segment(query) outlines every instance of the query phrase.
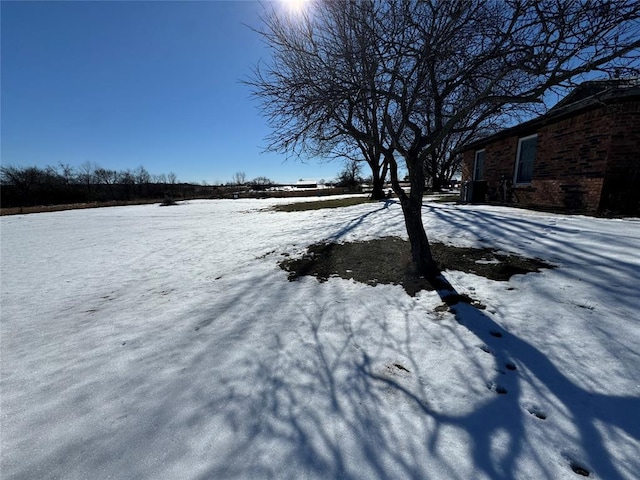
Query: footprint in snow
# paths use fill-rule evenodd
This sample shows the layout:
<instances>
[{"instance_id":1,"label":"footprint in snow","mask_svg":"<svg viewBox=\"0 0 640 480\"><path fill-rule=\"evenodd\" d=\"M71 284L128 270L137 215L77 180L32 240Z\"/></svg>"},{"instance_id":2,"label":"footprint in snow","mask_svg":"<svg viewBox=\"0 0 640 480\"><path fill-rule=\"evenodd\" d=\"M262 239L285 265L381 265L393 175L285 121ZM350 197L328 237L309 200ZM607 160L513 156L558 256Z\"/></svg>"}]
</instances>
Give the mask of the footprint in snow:
<instances>
[{"instance_id":1,"label":"footprint in snow","mask_svg":"<svg viewBox=\"0 0 640 480\"><path fill-rule=\"evenodd\" d=\"M547 418L547 414L543 411L535 406L529 405L530 406L525 406L525 409L532 415L539 419L544 420Z\"/></svg>"},{"instance_id":2,"label":"footprint in snow","mask_svg":"<svg viewBox=\"0 0 640 480\"><path fill-rule=\"evenodd\" d=\"M507 389L502 386L492 382L487 382L486 387L487 385L487 388L495 393L500 395L507 394Z\"/></svg>"},{"instance_id":3,"label":"footprint in snow","mask_svg":"<svg viewBox=\"0 0 640 480\"><path fill-rule=\"evenodd\" d=\"M589 470L585 468L585 467L574 461L570 461L570 465L574 473L585 477L589 477L591 475L590 474Z\"/></svg>"},{"instance_id":4,"label":"footprint in snow","mask_svg":"<svg viewBox=\"0 0 640 480\"><path fill-rule=\"evenodd\" d=\"M383 376L388 377L396 377L405 378L411 375L411 371L400 363L394 363L385 365Z\"/></svg>"},{"instance_id":5,"label":"footprint in snow","mask_svg":"<svg viewBox=\"0 0 640 480\"><path fill-rule=\"evenodd\" d=\"M393 365L396 369L409 373L411 372L405 367L401 364L397 363L394 363Z\"/></svg>"},{"instance_id":6,"label":"footprint in snow","mask_svg":"<svg viewBox=\"0 0 640 480\"><path fill-rule=\"evenodd\" d=\"M567 461L568 459L569 465L573 472L579 475L586 477L590 477L590 472L588 468L583 463L576 460L570 457L566 456L565 457Z\"/></svg>"}]
</instances>

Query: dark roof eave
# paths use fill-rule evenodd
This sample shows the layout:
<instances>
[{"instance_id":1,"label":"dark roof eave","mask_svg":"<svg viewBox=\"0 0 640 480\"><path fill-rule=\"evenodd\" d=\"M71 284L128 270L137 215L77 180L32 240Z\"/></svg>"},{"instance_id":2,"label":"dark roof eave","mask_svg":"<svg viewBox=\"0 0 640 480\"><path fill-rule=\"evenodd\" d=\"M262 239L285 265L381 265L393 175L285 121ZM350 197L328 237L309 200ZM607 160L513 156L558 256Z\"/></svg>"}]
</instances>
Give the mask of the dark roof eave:
<instances>
[{"instance_id":1,"label":"dark roof eave","mask_svg":"<svg viewBox=\"0 0 640 480\"><path fill-rule=\"evenodd\" d=\"M626 92L622 93L618 91L615 95L602 95L597 98L592 97L562 107L557 109L554 107L545 114L533 119L498 132L489 136L470 143L462 147L461 151L477 150L478 148L502 139L514 136L523 136L520 134L537 130L541 127L560 121L577 114L596 109L609 104L626 102L636 100L640 100L640 88L631 88Z\"/></svg>"}]
</instances>

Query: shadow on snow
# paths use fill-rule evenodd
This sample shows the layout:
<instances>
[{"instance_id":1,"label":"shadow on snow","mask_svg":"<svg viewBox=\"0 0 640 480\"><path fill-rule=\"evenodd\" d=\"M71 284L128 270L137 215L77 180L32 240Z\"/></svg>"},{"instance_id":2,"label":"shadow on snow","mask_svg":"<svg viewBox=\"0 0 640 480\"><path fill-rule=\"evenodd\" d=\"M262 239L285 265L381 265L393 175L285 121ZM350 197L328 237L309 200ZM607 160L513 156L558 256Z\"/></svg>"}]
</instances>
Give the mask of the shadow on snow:
<instances>
[{"instance_id":1,"label":"shadow on snow","mask_svg":"<svg viewBox=\"0 0 640 480\"><path fill-rule=\"evenodd\" d=\"M560 461L570 477L572 468L594 471L600 479L619 480L637 475L615 461L603 435L603 429L615 430L620 441L640 442L640 398L593 393L570 380L537 347L503 329L489 314L468 304L449 301L457 293L447 281L438 293L449 305L457 323L437 323L414 312L417 305L425 299L383 298L386 307L404 319L404 325L391 325L382 309L353 298L341 282L311 283L304 290L286 281L285 272L275 269L247 276L246 285L222 285L215 306L203 305L201 312L187 312L182 320L187 328L168 353L139 359L157 366L158 379L134 378L130 387L135 394L119 409L133 419L108 434L58 446L56 452L40 467L51 475L74 476L69 464L96 472L115 462L131 478L165 476L185 458L197 457L199 478L338 478L342 479L435 478L552 478ZM441 335L432 346L444 355L454 346L466 353L451 357L451 361L466 362L452 366L458 386L472 389L475 398L471 409L449 412L434 400L434 386L429 383L429 371L446 366L427 364L416 346L434 341L433 334ZM462 229L471 221L477 237L505 229L524 241L534 241L546 225L537 220L507 219L499 215L427 205L428 213ZM524 442L536 421L553 423L552 415L542 420L547 402L559 403L576 431L573 443L552 457ZM557 242L544 258L604 266L610 260L628 277L638 276L637 268L603 254ZM387 205L351 221L329 238L338 240L369 219L398 225L397 215L387 215ZM532 405L523 393L524 384L534 380L551 392ZM469 451L470 459L449 456L451 441L468 442L454 449ZM535 463L536 472L522 472L519 460L525 456ZM254 351L246 354L246 338L261 338ZM620 295L618 287L602 285L593 277L594 285ZM638 308L633 296L625 299L630 308ZM320 303L312 296L314 291L328 303ZM478 350L477 339L486 347L486 353ZM438 398L447 400L447 392L438 391ZM499 451L495 450L495 438L502 439ZM105 399L115 405L122 399Z\"/></svg>"},{"instance_id":2,"label":"shadow on snow","mask_svg":"<svg viewBox=\"0 0 640 480\"><path fill-rule=\"evenodd\" d=\"M492 479L513 479L525 473L516 469L524 448L525 431L531 418L545 421L544 404L548 401L560 402L577 433L574 444L569 445L554 458L540 458L538 449L534 451L537 472L527 472L542 479L554 476L553 464L564 461L566 469L584 475L593 469L599 477L615 480L634 475L615 462L605 443L601 426L623 432L635 441L640 441L640 398L594 393L576 384L565 375L535 346L505 330L486 313L468 304L449 301L457 292L443 277L443 286L437 291L443 301L448 302L457 322L479 339L493 358L495 369L485 387L491 392L471 411L457 415L448 414L430 405L429 385L413 382L409 386L402 375L391 375L380 368L375 359L376 346L362 346L358 340L357 330L346 313L340 320L343 330L339 336L324 324L332 322L322 305L302 313L304 328L309 328L313 342L306 342L304 358L286 356L286 345L279 332L274 333L277 355L269 361L256 360L252 367L260 380L247 397L237 394L233 380L225 389L228 393L217 398L208 406L214 411L223 411L226 423L243 432L236 440L226 461L210 468L200 478L245 476L269 478L293 478L298 474L320 478L431 478L435 469L450 478L465 478L456 466L461 459L447 458L443 430L454 428L465 433L475 470ZM492 214L428 206L429 213L461 228L473 220L477 234L507 229L525 241L533 241L545 225L538 221L518 219L511 220ZM375 312L371 312L369 328L377 329L386 346L391 346L406 363L396 367L410 373L437 366L421 366L421 358L412 355L409 341L419 330L406 311L406 338L395 337ZM616 261L607 256L593 258L594 252L558 243L549 260L569 255L577 261L594 264ZM522 395L523 375L544 385L554 398L540 398L534 407ZM370 217L385 210L386 205L350 222L329 239L339 240ZM630 277L637 275L637 268L619 262L614 267ZM498 455L492 448L492 441L499 435L503 436L504 451ZM618 286L602 285L593 279L594 285L619 294ZM479 381L461 370L460 379L471 383ZM407 418L404 414L407 409L415 414ZM430 458L435 465L426 464L425 458Z\"/></svg>"}]
</instances>

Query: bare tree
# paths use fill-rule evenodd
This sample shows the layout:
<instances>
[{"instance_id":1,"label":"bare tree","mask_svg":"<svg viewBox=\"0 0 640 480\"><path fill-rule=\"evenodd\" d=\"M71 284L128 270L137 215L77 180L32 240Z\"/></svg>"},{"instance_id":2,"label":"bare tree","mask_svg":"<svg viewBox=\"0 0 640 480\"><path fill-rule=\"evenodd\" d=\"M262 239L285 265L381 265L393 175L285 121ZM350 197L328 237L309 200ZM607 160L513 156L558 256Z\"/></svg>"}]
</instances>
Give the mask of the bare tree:
<instances>
[{"instance_id":1,"label":"bare tree","mask_svg":"<svg viewBox=\"0 0 640 480\"><path fill-rule=\"evenodd\" d=\"M142 165L134 171L105 169L91 162L86 162L76 168L61 163L56 166L32 167L4 166L0 167L0 183L6 187L1 190L2 201L17 205L75 203L103 199L105 193L113 200L131 200L137 197L147 197L151 195L158 195L159 188L150 188L151 176ZM153 176L153 180L165 185L169 182L172 196L177 178L172 172L169 176L163 175ZM136 193L136 183L140 184Z\"/></svg>"},{"instance_id":2,"label":"bare tree","mask_svg":"<svg viewBox=\"0 0 640 480\"><path fill-rule=\"evenodd\" d=\"M361 167L361 163L356 160L347 160L345 164L344 168L338 176L336 185L338 186L354 188L362 182Z\"/></svg>"},{"instance_id":3,"label":"bare tree","mask_svg":"<svg viewBox=\"0 0 640 480\"><path fill-rule=\"evenodd\" d=\"M552 90L566 88L589 72L637 68L640 43L640 4L633 0L605 1L509 0L499 1L471 0L455 2L428 0L414 3L397 0L351 1L347 2L319 2L305 15L292 19L274 12L265 16L264 39L273 52L269 65L257 69L251 82L273 130L270 148L303 153L355 142L371 147L388 165L392 186L401 203L416 271L435 281L439 275L422 221L422 201L429 161L437 161L452 152L451 142L473 136L483 129L494 128L503 122L539 111L544 95ZM411 188L406 194L398 182L399 156L404 162Z\"/></svg>"},{"instance_id":4,"label":"bare tree","mask_svg":"<svg viewBox=\"0 0 640 480\"><path fill-rule=\"evenodd\" d=\"M154 183L161 184L166 184L167 182L167 178L166 174L162 173L153 176L154 182Z\"/></svg>"},{"instance_id":5,"label":"bare tree","mask_svg":"<svg viewBox=\"0 0 640 480\"><path fill-rule=\"evenodd\" d=\"M149 184L151 181L151 175L144 166L140 165L134 170L133 174L135 178L136 183L138 186L138 193L143 196L148 195L149 189Z\"/></svg>"},{"instance_id":6,"label":"bare tree","mask_svg":"<svg viewBox=\"0 0 640 480\"><path fill-rule=\"evenodd\" d=\"M61 162L56 166L47 166L46 171L50 177L56 179L56 183L61 183L67 185L76 183L77 176L76 176L74 167L70 165Z\"/></svg>"},{"instance_id":7,"label":"bare tree","mask_svg":"<svg viewBox=\"0 0 640 480\"><path fill-rule=\"evenodd\" d=\"M232 184L237 185L244 185L246 182L246 176L245 172L239 171L233 175L232 182Z\"/></svg>"},{"instance_id":8,"label":"bare tree","mask_svg":"<svg viewBox=\"0 0 640 480\"><path fill-rule=\"evenodd\" d=\"M334 18L327 18L332 12L328 3L316 13L320 21L316 22L309 17L302 17L291 22L274 11L266 17L267 29L261 33L271 48L273 62L266 67L256 68L252 77L247 83L253 87L255 96L263 102L263 110L273 131L266 150L290 153L297 156L341 158L366 162L371 169L373 185L372 198L383 198L388 166L381 147L389 141L382 121L384 112L377 95L370 95L375 86L372 81L378 64L375 54L375 44L370 32L357 16L345 17L338 21ZM315 28L319 22L325 30ZM365 10L366 4L362 4L361 14ZM330 37L337 41L326 40Z\"/></svg>"},{"instance_id":9,"label":"bare tree","mask_svg":"<svg viewBox=\"0 0 640 480\"><path fill-rule=\"evenodd\" d=\"M344 158L346 167L341 174L341 178L347 170L356 168L357 164L358 178L362 180L362 173L361 164L367 164L371 172L370 180L372 187L371 198L375 200L380 200L386 198L384 190L384 185L388 172L388 164L380 148L373 144L360 140L348 135L343 135L344 139L339 142L334 148L334 156ZM372 129L368 131L372 133Z\"/></svg>"},{"instance_id":10,"label":"bare tree","mask_svg":"<svg viewBox=\"0 0 640 480\"><path fill-rule=\"evenodd\" d=\"M17 188L23 201L27 204L31 203L32 189L39 183L41 183L42 171L36 167L23 167L8 165L0 166L0 183L3 185L11 185Z\"/></svg>"},{"instance_id":11,"label":"bare tree","mask_svg":"<svg viewBox=\"0 0 640 480\"><path fill-rule=\"evenodd\" d=\"M151 175L144 166L140 165L135 169L133 173L135 178L136 183L139 185L143 185L147 184L151 182Z\"/></svg>"},{"instance_id":12,"label":"bare tree","mask_svg":"<svg viewBox=\"0 0 640 480\"><path fill-rule=\"evenodd\" d=\"M81 164L78 169L78 181L86 186L87 198L91 198L91 188L95 181L95 170L97 169L96 165L88 161Z\"/></svg>"},{"instance_id":13,"label":"bare tree","mask_svg":"<svg viewBox=\"0 0 640 480\"><path fill-rule=\"evenodd\" d=\"M118 177L118 172L115 170L107 169L99 167L94 171L96 181L100 184L106 185L112 200L116 200L115 184L117 183Z\"/></svg>"},{"instance_id":14,"label":"bare tree","mask_svg":"<svg viewBox=\"0 0 640 480\"><path fill-rule=\"evenodd\" d=\"M116 172L116 177L115 182L118 186L119 193L118 197L124 197L125 200L129 200L133 197L135 189L135 175L131 170L127 169Z\"/></svg>"},{"instance_id":15,"label":"bare tree","mask_svg":"<svg viewBox=\"0 0 640 480\"><path fill-rule=\"evenodd\" d=\"M135 174L128 169L116 172L116 183L128 185L132 185L135 184Z\"/></svg>"},{"instance_id":16,"label":"bare tree","mask_svg":"<svg viewBox=\"0 0 640 480\"><path fill-rule=\"evenodd\" d=\"M150 183L151 179L151 176L144 166L140 165L133 172L135 177L136 183L140 185L148 183Z\"/></svg>"},{"instance_id":17,"label":"bare tree","mask_svg":"<svg viewBox=\"0 0 640 480\"><path fill-rule=\"evenodd\" d=\"M274 182L270 179L264 176L259 176L249 182L251 185L258 186L269 186L274 184Z\"/></svg>"}]
</instances>

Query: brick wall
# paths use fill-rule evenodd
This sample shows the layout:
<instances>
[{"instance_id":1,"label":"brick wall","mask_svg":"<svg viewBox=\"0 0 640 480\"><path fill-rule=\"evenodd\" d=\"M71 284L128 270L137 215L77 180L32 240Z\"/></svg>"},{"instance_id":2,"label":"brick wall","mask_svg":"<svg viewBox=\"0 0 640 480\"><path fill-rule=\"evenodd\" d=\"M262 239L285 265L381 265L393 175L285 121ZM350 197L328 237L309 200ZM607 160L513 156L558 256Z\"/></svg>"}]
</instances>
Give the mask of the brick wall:
<instances>
[{"instance_id":1,"label":"brick wall","mask_svg":"<svg viewBox=\"0 0 640 480\"><path fill-rule=\"evenodd\" d=\"M637 204L640 178L640 101L599 107L544 126L520 132L515 136L499 139L483 147L486 152L483 178L488 184L488 200L526 206L577 211L595 212L621 201ZM504 189L504 180L513 181L518 138L538 133L538 141L531 185L517 185ZM463 180L472 179L475 151L466 151L464 155ZM636 198L620 200L618 193L623 183L626 190L636 192ZM636 172L635 188L631 189L630 171Z\"/></svg>"},{"instance_id":2,"label":"brick wall","mask_svg":"<svg viewBox=\"0 0 640 480\"><path fill-rule=\"evenodd\" d=\"M600 210L605 212L609 211L633 215L640 215L640 101L638 102L631 102L610 107L612 115L612 132L608 155L608 162L601 200Z\"/></svg>"}]
</instances>

